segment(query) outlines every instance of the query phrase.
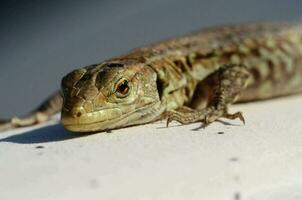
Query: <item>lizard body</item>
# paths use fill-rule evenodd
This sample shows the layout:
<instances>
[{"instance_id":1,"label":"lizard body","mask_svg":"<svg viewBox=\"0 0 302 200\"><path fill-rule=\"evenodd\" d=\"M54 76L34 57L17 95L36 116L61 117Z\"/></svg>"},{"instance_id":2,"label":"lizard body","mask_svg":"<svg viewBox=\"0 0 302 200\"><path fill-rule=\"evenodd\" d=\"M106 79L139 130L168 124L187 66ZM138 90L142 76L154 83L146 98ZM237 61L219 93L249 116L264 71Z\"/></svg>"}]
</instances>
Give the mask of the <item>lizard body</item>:
<instances>
[{"instance_id":1,"label":"lizard body","mask_svg":"<svg viewBox=\"0 0 302 200\"><path fill-rule=\"evenodd\" d=\"M200 121L208 124L222 117L233 119L238 118L244 122L241 112L232 114L228 113L228 107L233 103L265 99L302 92L302 26L297 24L268 23L268 24L233 25L210 28L181 37L149 45L142 48L135 49L124 55L113 58L100 63L75 70L64 77L62 81L62 88L64 99L62 103L59 93L55 94L30 115L25 118L13 118L9 120L3 120L3 126L10 127L28 125L45 121L52 115L62 109L61 117L64 128L76 132L87 132L100 131L147 123L161 119L167 118L167 125L172 119L184 124Z\"/></svg>"}]
</instances>

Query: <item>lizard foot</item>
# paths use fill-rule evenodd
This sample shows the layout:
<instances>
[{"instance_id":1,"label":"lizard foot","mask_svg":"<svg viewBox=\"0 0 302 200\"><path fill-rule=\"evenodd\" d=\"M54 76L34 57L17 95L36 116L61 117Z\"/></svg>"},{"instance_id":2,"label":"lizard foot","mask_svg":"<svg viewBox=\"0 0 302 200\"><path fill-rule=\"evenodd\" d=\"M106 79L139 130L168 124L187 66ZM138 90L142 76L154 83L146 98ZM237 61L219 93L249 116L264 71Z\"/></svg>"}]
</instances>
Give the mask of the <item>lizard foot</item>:
<instances>
[{"instance_id":1,"label":"lizard foot","mask_svg":"<svg viewBox=\"0 0 302 200\"><path fill-rule=\"evenodd\" d=\"M215 72L208 76L207 80L200 83L201 89L208 84L210 87L208 88L209 92L208 98L207 107L200 110L189 110L183 111L183 109L179 109L174 111L170 111L166 114L167 118L167 127L172 120L177 121L182 124L186 124L196 122L203 122L205 126L221 118L234 119L240 119L244 124L245 122L244 118L241 112L237 112L231 115L228 111L228 106L234 102L242 90L246 87L248 78L250 74L246 67L241 65L225 65ZM200 91L196 90L196 97L200 96ZM200 99L196 98L193 102L193 104L197 102Z\"/></svg>"}]
</instances>

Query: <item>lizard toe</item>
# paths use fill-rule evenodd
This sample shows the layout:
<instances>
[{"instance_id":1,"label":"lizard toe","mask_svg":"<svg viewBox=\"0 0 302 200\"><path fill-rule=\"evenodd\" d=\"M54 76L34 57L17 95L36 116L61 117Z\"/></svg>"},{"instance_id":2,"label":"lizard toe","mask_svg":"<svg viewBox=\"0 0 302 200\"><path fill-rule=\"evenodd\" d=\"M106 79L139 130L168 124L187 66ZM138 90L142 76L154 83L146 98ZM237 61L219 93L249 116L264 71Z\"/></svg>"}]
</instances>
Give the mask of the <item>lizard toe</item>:
<instances>
[{"instance_id":1,"label":"lizard toe","mask_svg":"<svg viewBox=\"0 0 302 200\"><path fill-rule=\"evenodd\" d=\"M233 113L235 114L225 113L223 116L224 118L231 119L233 120L238 118L244 125L245 123L245 118L243 116L242 112L238 111L240 112Z\"/></svg>"}]
</instances>

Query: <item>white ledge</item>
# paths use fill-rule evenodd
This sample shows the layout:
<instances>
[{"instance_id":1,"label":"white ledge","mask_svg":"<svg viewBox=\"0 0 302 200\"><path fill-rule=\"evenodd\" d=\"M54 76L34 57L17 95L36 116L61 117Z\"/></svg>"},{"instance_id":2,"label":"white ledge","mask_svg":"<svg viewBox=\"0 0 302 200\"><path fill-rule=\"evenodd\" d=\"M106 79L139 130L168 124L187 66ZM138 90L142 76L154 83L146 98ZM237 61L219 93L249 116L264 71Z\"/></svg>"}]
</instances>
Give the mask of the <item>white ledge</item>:
<instances>
[{"instance_id":1,"label":"white ledge","mask_svg":"<svg viewBox=\"0 0 302 200\"><path fill-rule=\"evenodd\" d=\"M0 199L98 199L130 199L149 200L154 199L173 200L184 199L209 200L230 199L237 200L241 199L256 200L287 200L302 199L302 95L272 100L232 106L231 111L243 110L247 125L243 125L238 121L226 121L229 125L216 122L205 129L191 130L198 128L199 124L180 126L176 123L172 123L170 128L165 128L164 122L116 130L111 133L102 133L79 137L66 131L58 124L56 119L46 125L16 130L0 134Z\"/></svg>"}]
</instances>

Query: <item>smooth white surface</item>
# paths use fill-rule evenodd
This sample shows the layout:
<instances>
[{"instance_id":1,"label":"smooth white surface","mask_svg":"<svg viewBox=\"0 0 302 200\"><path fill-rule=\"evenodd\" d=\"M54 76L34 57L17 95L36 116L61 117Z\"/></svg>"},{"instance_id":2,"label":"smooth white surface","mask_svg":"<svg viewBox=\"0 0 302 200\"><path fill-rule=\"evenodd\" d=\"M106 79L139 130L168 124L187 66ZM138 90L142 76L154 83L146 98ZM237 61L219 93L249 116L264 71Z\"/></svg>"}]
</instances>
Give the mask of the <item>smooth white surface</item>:
<instances>
[{"instance_id":1,"label":"smooth white surface","mask_svg":"<svg viewBox=\"0 0 302 200\"><path fill-rule=\"evenodd\" d=\"M67 132L54 120L46 126L37 126L33 128L20 129L0 134L0 200L13 199L99 199L109 200L114 199L149 200L153 199L174 200L182 199L227 200L298 200L302 199L302 96L297 96L267 101L232 106L232 111L242 110L247 122L244 127L239 121L224 121L232 124L228 125L217 122L204 129L192 130L198 128L199 124L180 126L175 122L170 128L165 128L164 122L111 131L113 133L102 133L80 137ZM225 134L217 134L221 131Z\"/></svg>"}]
</instances>

